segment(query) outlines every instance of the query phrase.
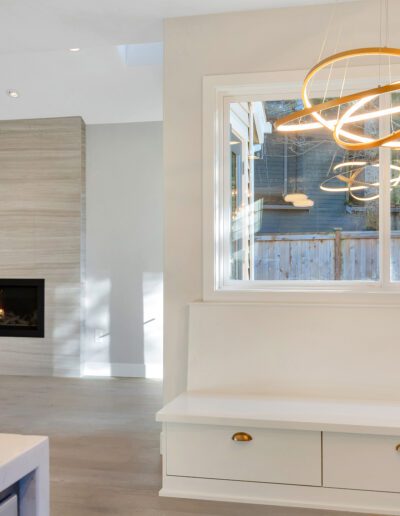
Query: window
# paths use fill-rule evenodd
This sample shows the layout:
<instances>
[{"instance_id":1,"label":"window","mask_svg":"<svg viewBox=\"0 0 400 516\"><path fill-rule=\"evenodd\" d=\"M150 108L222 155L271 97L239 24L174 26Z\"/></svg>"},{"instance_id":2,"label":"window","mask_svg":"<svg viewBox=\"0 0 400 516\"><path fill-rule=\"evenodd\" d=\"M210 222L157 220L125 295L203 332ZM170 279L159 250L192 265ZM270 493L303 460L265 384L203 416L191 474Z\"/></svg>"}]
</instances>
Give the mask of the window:
<instances>
[{"instance_id":1,"label":"window","mask_svg":"<svg viewBox=\"0 0 400 516\"><path fill-rule=\"evenodd\" d=\"M330 133L323 129L302 133L284 133L274 130L274 121L302 105L298 99L285 100L229 103L230 133L230 163L231 175L230 196L232 200L230 214L230 231L231 249L229 258L231 266L229 280L300 281L375 281L379 279L379 192L379 160L379 151L347 152L337 146ZM290 202L291 195L304 195L306 202ZM377 120L373 120L369 131L377 133Z\"/></svg>"},{"instance_id":2,"label":"window","mask_svg":"<svg viewBox=\"0 0 400 516\"><path fill-rule=\"evenodd\" d=\"M267 93L260 93L261 86L256 86L257 93L245 94L243 85L220 88L216 103L218 121L214 134L213 161L215 171L213 187L214 209L212 246L213 260L213 291L312 290L369 291L382 292L395 289L400 279L400 151L379 148L366 151L346 151L337 145L329 132L324 129L287 133L276 131L274 122L286 114L303 108L297 84L286 84L286 91L273 85L264 86ZM375 137L386 132L379 118L358 121L361 130ZM400 95L396 93L375 98L364 109L381 108L390 102L400 104ZM400 116L393 116L392 127L400 127ZM212 148L205 144L205 154ZM316 95L313 102L320 100Z\"/></svg>"}]
</instances>

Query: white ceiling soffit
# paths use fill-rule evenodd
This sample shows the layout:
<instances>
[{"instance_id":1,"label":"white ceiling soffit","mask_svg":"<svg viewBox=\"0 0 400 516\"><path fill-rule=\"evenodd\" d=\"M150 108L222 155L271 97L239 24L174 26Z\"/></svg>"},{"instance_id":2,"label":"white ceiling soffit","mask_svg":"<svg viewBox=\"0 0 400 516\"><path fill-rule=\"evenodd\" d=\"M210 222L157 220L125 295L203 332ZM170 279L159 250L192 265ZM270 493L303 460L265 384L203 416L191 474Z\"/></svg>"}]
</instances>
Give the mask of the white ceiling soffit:
<instances>
[{"instance_id":1,"label":"white ceiling soffit","mask_svg":"<svg viewBox=\"0 0 400 516\"><path fill-rule=\"evenodd\" d=\"M0 55L0 111L2 120L13 119L73 116L82 116L87 124L138 122L162 120L162 43L146 45L136 45L105 47L93 49L83 49L79 52L68 51L8 54ZM19 98L10 98L7 94L7 90L18 90Z\"/></svg>"},{"instance_id":2,"label":"white ceiling soffit","mask_svg":"<svg viewBox=\"0 0 400 516\"><path fill-rule=\"evenodd\" d=\"M332 3L336 0L144 0L1 0L0 5L0 53L58 50L77 47L88 48L133 43L142 43L162 41L162 22L163 18L237 11L273 8L304 5Z\"/></svg>"}]
</instances>

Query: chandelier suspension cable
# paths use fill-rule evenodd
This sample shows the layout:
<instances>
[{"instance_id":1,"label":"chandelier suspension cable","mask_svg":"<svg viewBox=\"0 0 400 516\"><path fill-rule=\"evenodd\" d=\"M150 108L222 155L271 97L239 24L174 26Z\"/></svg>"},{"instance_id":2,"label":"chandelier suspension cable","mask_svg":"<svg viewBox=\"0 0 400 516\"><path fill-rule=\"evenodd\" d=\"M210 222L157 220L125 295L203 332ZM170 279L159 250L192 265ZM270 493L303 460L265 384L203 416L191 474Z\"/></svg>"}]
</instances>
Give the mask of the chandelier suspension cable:
<instances>
[{"instance_id":1,"label":"chandelier suspension cable","mask_svg":"<svg viewBox=\"0 0 400 516\"><path fill-rule=\"evenodd\" d=\"M379 0L379 47L383 49L383 4L384 0ZM378 61L378 83L380 87L382 83L381 64L382 57L380 54Z\"/></svg>"},{"instance_id":2,"label":"chandelier suspension cable","mask_svg":"<svg viewBox=\"0 0 400 516\"><path fill-rule=\"evenodd\" d=\"M329 178L329 175L332 169L333 169L333 165L337 155L338 151L338 149L336 148L333 156L331 162L330 166L328 170L327 175ZM345 159L343 155L343 163Z\"/></svg>"},{"instance_id":3,"label":"chandelier suspension cable","mask_svg":"<svg viewBox=\"0 0 400 516\"><path fill-rule=\"evenodd\" d=\"M389 0L386 0L386 37L385 46L388 47L389 45Z\"/></svg>"},{"instance_id":4,"label":"chandelier suspension cable","mask_svg":"<svg viewBox=\"0 0 400 516\"><path fill-rule=\"evenodd\" d=\"M390 128L391 132L394 132L395 131L394 126L394 122L393 117L394 113L393 104L393 95L390 95L390 106L391 110L390 119ZM389 80L391 84L392 82L392 69L391 56L389 56Z\"/></svg>"},{"instance_id":5,"label":"chandelier suspension cable","mask_svg":"<svg viewBox=\"0 0 400 516\"><path fill-rule=\"evenodd\" d=\"M335 2L332 7L329 19L325 33L322 43L317 62L321 61L322 59L327 46L327 44L331 31L334 20L335 19L339 0L335 0ZM329 74L330 75L333 65L332 63L331 68ZM329 79L328 77L328 81L329 83ZM326 97L326 93L325 91L325 95ZM324 99L325 101L325 96Z\"/></svg>"},{"instance_id":6,"label":"chandelier suspension cable","mask_svg":"<svg viewBox=\"0 0 400 516\"><path fill-rule=\"evenodd\" d=\"M389 14L390 6L390 0L386 0L386 47L388 47L390 42L390 18ZM392 83L392 56L388 55L388 67L389 83ZM390 128L391 132L395 132L394 131L393 112L390 115ZM393 109L393 95L390 95L390 108Z\"/></svg>"},{"instance_id":7,"label":"chandelier suspension cable","mask_svg":"<svg viewBox=\"0 0 400 516\"><path fill-rule=\"evenodd\" d=\"M348 60L347 58L345 67L344 72L344 74L342 82L340 94L340 99L343 95L344 89L347 76L348 69L349 65L349 58ZM339 105L339 109L340 111L340 107Z\"/></svg>"},{"instance_id":8,"label":"chandelier suspension cable","mask_svg":"<svg viewBox=\"0 0 400 516\"><path fill-rule=\"evenodd\" d=\"M341 87L340 96L339 98L342 98L344 90L345 83L346 81L349 63L349 59L347 59L344 71L344 74ZM339 104L337 112L336 120L336 124L339 121L341 110L342 105ZM343 157L343 161L345 159L344 155Z\"/></svg>"},{"instance_id":9,"label":"chandelier suspension cable","mask_svg":"<svg viewBox=\"0 0 400 516\"><path fill-rule=\"evenodd\" d=\"M324 94L323 98L323 102L325 102L326 98L328 95L329 87L333 70L334 64L333 62L330 66ZM334 52L337 53L340 39L341 39L342 29L342 24L341 22L337 37Z\"/></svg>"},{"instance_id":10,"label":"chandelier suspension cable","mask_svg":"<svg viewBox=\"0 0 400 516\"><path fill-rule=\"evenodd\" d=\"M379 44L380 48L388 48L389 36L389 5L388 0L380 0L379 26ZM381 74L382 60L382 56L379 56L379 84L381 84Z\"/></svg>"},{"instance_id":11,"label":"chandelier suspension cable","mask_svg":"<svg viewBox=\"0 0 400 516\"><path fill-rule=\"evenodd\" d=\"M350 59L346 59L345 64L343 78L341 86L339 98L342 98L344 93L347 77L350 61ZM341 115L342 108L342 104L339 104L337 108L336 120L336 124L339 120ZM342 33L343 25L343 19L341 25L340 30L340 34ZM344 162L346 158L345 154L343 154L343 162ZM351 34L352 40L354 36L352 32Z\"/></svg>"},{"instance_id":12,"label":"chandelier suspension cable","mask_svg":"<svg viewBox=\"0 0 400 516\"><path fill-rule=\"evenodd\" d=\"M336 0L332 8L330 17L328 23L324 38L322 44L318 58L317 62L321 61L326 47L329 36L333 22L334 19L336 14L338 4L338 0Z\"/></svg>"}]
</instances>

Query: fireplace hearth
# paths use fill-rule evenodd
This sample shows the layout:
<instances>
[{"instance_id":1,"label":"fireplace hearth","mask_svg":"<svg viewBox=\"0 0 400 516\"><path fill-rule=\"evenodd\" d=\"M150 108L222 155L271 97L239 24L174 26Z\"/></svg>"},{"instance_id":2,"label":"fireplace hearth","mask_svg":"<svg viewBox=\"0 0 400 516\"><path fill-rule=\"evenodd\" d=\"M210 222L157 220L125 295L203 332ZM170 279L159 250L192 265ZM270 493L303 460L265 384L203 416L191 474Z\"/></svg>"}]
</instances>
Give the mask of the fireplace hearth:
<instances>
[{"instance_id":1,"label":"fireplace hearth","mask_svg":"<svg viewBox=\"0 0 400 516\"><path fill-rule=\"evenodd\" d=\"M0 336L15 337L31 337L44 338L44 285L45 283L43 279L0 279Z\"/></svg>"}]
</instances>

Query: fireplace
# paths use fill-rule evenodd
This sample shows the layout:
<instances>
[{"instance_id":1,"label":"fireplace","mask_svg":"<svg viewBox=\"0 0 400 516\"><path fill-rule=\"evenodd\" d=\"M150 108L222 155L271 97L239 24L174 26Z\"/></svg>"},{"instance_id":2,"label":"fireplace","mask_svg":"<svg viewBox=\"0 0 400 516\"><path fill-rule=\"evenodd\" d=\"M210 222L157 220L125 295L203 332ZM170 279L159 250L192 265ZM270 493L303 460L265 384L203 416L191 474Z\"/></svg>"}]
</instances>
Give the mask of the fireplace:
<instances>
[{"instance_id":1,"label":"fireplace","mask_svg":"<svg viewBox=\"0 0 400 516\"><path fill-rule=\"evenodd\" d=\"M31 337L44 338L44 285L45 283L43 279L0 279L0 336L17 337Z\"/></svg>"}]
</instances>

